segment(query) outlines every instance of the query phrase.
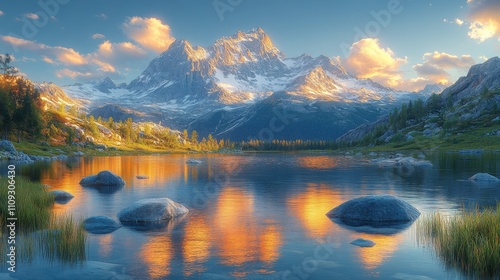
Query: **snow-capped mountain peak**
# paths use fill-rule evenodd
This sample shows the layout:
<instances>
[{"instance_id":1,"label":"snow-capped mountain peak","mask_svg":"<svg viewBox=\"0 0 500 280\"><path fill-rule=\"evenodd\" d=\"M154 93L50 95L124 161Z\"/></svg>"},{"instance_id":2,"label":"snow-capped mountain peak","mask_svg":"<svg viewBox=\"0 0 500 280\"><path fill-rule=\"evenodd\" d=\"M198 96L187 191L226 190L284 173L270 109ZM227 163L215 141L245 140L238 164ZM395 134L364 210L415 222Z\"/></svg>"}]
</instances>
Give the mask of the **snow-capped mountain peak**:
<instances>
[{"instance_id":1,"label":"snow-capped mountain peak","mask_svg":"<svg viewBox=\"0 0 500 280\"><path fill-rule=\"evenodd\" d=\"M243 63L260 61L265 60L280 59L284 59L285 55L280 50L274 46L270 37L266 34L262 28L258 28L245 32L239 31L234 35L227 37L223 37L217 40L210 48L212 56L212 64L227 66L235 65Z\"/></svg>"}]
</instances>

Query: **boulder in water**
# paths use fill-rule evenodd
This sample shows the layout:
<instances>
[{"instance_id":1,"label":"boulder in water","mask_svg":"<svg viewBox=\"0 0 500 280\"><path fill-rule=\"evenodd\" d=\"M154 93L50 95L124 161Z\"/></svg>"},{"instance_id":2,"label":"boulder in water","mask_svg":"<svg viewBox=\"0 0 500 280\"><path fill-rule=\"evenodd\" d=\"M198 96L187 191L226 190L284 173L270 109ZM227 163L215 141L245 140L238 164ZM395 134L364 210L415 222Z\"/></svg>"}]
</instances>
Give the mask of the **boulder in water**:
<instances>
[{"instance_id":1,"label":"boulder in water","mask_svg":"<svg viewBox=\"0 0 500 280\"><path fill-rule=\"evenodd\" d=\"M370 240L362 239L363 238L359 238L355 240L354 240L349 244L352 244L361 247L371 247L375 246L376 243Z\"/></svg>"},{"instance_id":2,"label":"boulder in water","mask_svg":"<svg viewBox=\"0 0 500 280\"><path fill-rule=\"evenodd\" d=\"M105 216L93 216L84 220L83 225L85 230L91 233L98 234L105 234L113 232L121 227L115 220L109 217Z\"/></svg>"},{"instance_id":3,"label":"boulder in water","mask_svg":"<svg viewBox=\"0 0 500 280\"><path fill-rule=\"evenodd\" d=\"M201 164L202 162L202 161L194 159L189 159L185 162L188 164L196 165L197 164Z\"/></svg>"},{"instance_id":4,"label":"boulder in water","mask_svg":"<svg viewBox=\"0 0 500 280\"><path fill-rule=\"evenodd\" d=\"M80 181L80 185L91 186L121 186L125 185L125 183L123 179L117 175L109 171L101 171L96 175L92 175L84 178Z\"/></svg>"},{"instance_id":5,"label":"boulder in water","mask_svg":"<svg viewBox=\"0 0 500 280\"><path fill-rule=\"evenodd\" d=\"M473 181L486 182L500 182L500 179L499 179L496 177L487 173L478 173L469 178L469 180Z\"/></svg>"},{"instance_id":6,"label":"boulder in water","mask_svg":"<svg viewBox=\"0 0 500 280\"><path fill-rule=\"evenodd\" d=\"M55 202L61 203L64 204L66 203L74 197L71 193L65 191L59 190L56 190L49 192L54 195L54 198Z\"/></svg>"},{"instance_id":7,"label":"boulder in water","mask_svg":"<svg viewBox=\"0 0 500 280\"><path fill-rule=\"evenodd\" d=\"M415 220L419 217L420 213L416 208L404 201L396 197L389 195L374 195L370 196L360 197L348 201L334 208L326 214L330 218L339 219L348 226L365 226L382 227L405 224Z\"/></svg>"},{"instance_id":8,"label":"boulder in water","mask_svg":"<svg viewBox=\"0 0 500 280\"><path fill-rule=\"evenodd\" d=\"M188 213L190 211L183 205L173 201L168 198L152 198L150 199L143 199L138 201L126 208L120 211L117 216L121 223L155 223L173 219Z\"/></svg>"}]
</instances>

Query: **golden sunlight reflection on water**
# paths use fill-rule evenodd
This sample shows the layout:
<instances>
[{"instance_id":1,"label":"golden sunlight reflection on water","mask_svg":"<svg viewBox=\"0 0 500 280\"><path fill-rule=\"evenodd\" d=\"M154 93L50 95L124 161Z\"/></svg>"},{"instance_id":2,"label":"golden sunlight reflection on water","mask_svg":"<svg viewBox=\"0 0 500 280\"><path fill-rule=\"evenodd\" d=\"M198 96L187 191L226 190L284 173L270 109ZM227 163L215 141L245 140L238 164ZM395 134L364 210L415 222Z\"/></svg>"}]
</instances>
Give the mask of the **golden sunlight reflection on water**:
<instances>
[{"instance_id":1,"label":"golden sunlight reflection on water","mask_svg":"<svg viewBox=\"0 0 500 280\"><path fill-rule=\"evenodd\" d=\"M151 279L156 279L170 275L170 264L173 257L173 247L172 242L169 236L165 234L161 235L150 237L141 249L140 255L140 259L145 263L147 271Z\"/></svg>"},{"instance_id":2,"label":"golden sunlight reflection on water","mask_svg":"<svg viewBox=\"0 0 500 280\"><path fill-rule=\"evenodd\" d=\"M297 160L298 165L305 168L314 169L328 169L333 168L339 165L340 163L338 158L336 158L329 156L302 156L304 157L299 157Z\"/></svg>"},{"instance_id":3,"label":"golden sunlight reflection on water","mask_svg":"<svg viewBox=\"0 0 500 280\"><path fill-rule=\"evenodd\" d=\"M323 237L333 232L337 226L325 215L328 211L344 202L342 196L339 192L334 190L328 184L318 184L308 183L304 191L292 197L287 200L287 205L293 215L300 221L308 236L312 238Z\"/></svg>"}]
</instances>

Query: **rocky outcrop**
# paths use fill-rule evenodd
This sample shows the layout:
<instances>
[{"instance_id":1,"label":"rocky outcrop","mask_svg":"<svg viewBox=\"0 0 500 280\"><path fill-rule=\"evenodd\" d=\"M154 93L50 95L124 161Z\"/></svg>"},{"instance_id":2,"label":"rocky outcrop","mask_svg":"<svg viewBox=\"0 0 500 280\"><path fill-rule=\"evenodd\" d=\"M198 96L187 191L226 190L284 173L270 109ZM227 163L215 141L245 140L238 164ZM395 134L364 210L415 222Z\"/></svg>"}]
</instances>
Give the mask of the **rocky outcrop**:
<instances>
[{"instance_id":1,"label":"rocky outcrop","mask_svg":"<svg viewBox=\"0 0 500 280\"><path fill-rule=\"evenodd\" d=\"M464 99L474 98L481 95L484 89L496 89L500 88L500 79L497 78L500 76L500 57L493 57L483 63L472 66L469 70L467 76L459 78L453 85L444 90L442 94L441 93L442 100L449 100L454 103Z\"/></svg>"},{"instance_id":2,"label":"rocky outcrop","mask_svg":"<svg viewBox=\"0 0 500 280\"><path fill-rule=\"evenodd\" d=\"M110 233L115 231L121 227L121 225L119 224L113 219L109 217L105 216L94 216L88 218L84 220L83 225L85 230L91 233L98 234L105 234Z\"/></svg>"},{"instance_id":3,"label":"rocky outcrop","mask_svg":"<svg viewBox=\"0 0 500 280\"><path fill-rule=\"evenodd\" d=\"M370 196L360 197L348 201L334 208L326 214L330 218L335 219L339 219L344 223L350 226L361 226L365 225L377 227L381 227L405 224L415 220L419 217L420 213L416 208L404 201L396 197L389 195L374 195Z\"/></svg>"},{"instance_id":4,"label":"rocky outcrop","mask_svg":"<svg viewBox=\"0 0 500 280\"><path fill-rule=\"evenodd\" d=\"M201 164L203 162L200 160L193 159L189 159L185 162L188 164L193 165Z\"/></svg>"},{"instance_id":5,"label":"rocky outcrop","mask_svg":"<svg viewBox=\"0 0 500 280\"><path fill-rule=\"evenodd\" d=\"M123 179L117 175L109 171L101 171L96 175L92 175L84 178L80 181L80 185L89 186L121 186L125 185L125 183Z\"/></svg>"},{"instance_id":6,"label":"rocky outcrop","mask_svg":"<svg viewBox=\"0 0 500 280\"><path fill-rule=\"evenodd\" d=\"M153 198L149 199L143 199L138 201L126 208L120 211L117 215L118 219L123 223L127 224L142 223L151 223L160 222L173 219L187 214L190 211L183 205L173 201L168 198Z\"/></svg>"},{"instance_id":7,"label":"rocky outcrop","mask_svg":"<svg viewBox=\"0 0 500 280\"><path fill-rule=\"evenodd\" d=\"M0 143L0 150L13 154L17 154L17 151L14 146L10 141L6 140L1 140Z\"/></svg>"}]
</instances>

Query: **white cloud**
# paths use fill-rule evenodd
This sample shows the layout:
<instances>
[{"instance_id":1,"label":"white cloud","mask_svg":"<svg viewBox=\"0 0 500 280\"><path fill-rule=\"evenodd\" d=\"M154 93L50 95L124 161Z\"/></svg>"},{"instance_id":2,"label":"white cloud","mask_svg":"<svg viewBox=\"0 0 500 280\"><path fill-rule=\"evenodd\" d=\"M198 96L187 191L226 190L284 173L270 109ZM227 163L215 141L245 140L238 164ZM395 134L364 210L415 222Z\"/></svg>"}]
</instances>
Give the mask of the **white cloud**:
<instances>
[{"instance_id":1,"label":"white cloud","mask_svg":"<svg viewBox=\"0 0 500 280\"><path fill-rule=\"evenodd\" d=\"M25 16L25 17L29 19L36 20L40 19L38 18L40 17L36 14L34 13L28 13L23 15Z\"/></svg>"},{"instance_id":2,"label":"white cloud","mask_svg":"<svg viewBox=\"0 0 500 280\"><path fill-rule=\"evenodd\" d=\"M489 58L483 55L478 58L482 59L480 60L487 61Z\"/></svg>"},{"instance_id":3,"label":"white cloud","mask_svg":"<svg viewBox=\"0 0 500 280\"><path fill-rule=\"evenodd\" d=\"M464 21L458 18L457 17L454 21L457 25L462 26L464 23Z\"/></svg>"},{"instance_id":4,"label":"white cloud","mask_svg":"<svg viewBox=\"0 0 500 280\"><path fill-rule=\"evenodd\" d=\"M104 35L99 33L96 33L92 35L91 38L94 39L104 39L105 37Z\"/></svg>"},{"instance_id":5,"label":"white cloud","mask_svg":"<svg viewBox=\"0 0 500 280\"><path fill-rule=\"evenodd\" d=\"M99 14L97 14L93 16L99 18L103 19L107 19L107 15L103 13Z\"/></svg>"},{"instance_id":6,"label":"white cloud","mask_svg":"<svg viewBox=\"0 0 500 280\"><path fill-rule=\"evenodd\" d=\"M0 10L0 16L3 16L4 14L4 12Z\"/></svg>"},{"instance_id":7,"label":"white cloud","mask_svg":"<svg viewBox=\"0 0 500 280\"><path fill-rule=\"evenodd\" d=\"M154 18L150 18L132 17L127 20L122 26L123 30L127 36L144 47L154 51L160 53L166 50L175 39L171 34L171 29L167 24L163 24L160 19Z\"/></svg>"}]
</instances>

